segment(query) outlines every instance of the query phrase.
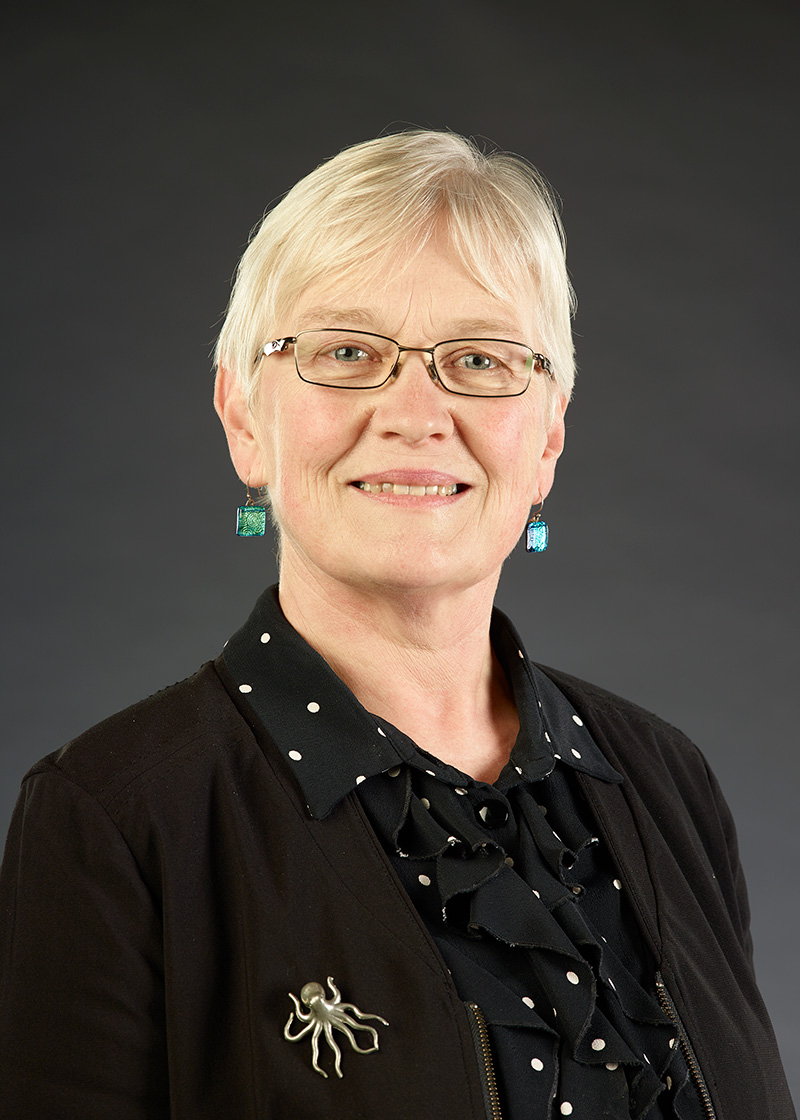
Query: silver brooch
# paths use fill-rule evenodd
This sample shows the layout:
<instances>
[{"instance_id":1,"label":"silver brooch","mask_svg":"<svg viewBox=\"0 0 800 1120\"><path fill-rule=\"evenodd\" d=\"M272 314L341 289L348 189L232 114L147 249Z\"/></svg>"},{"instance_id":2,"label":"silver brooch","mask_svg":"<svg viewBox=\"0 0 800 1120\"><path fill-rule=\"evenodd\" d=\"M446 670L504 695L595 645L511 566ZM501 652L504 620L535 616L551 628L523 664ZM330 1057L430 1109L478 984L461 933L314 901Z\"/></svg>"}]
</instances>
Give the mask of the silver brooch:
<instances>
[{"instance_id":1,"label":"silver brooch","mask_svg":"<svg viewBox=\"0 0 800 1120\"><path fill-rule=\"evenodd\" d=\"M378 1015L362 1013L352 1003L342 1002L340 993L331 976L326 979L332 996L326 1000L323 986L317 982L309 982L301 989L299 1002L295 994L289 993L295 1007L284 1028L284 1037L290 1041L299 1041L310 1032L313 1058L312 1067L325 1078L329 1075L319 1066L319 1040L322 1033L335 1056L335 1067L337 1075L341 1078L341 1051L333 1035L333 1029L341 1031L349 1039L352 1049L361 1054L366 1054L379 1050L379 1044L377 1030L356 1020L374 1019L388 1026L387 1021ZM353 1030L363 1031L371 1035L373 1044L364 1050L358 1046ZM295 1015L300 1022L306 1024L294 1035L289 1032ZM303 1010L301 1002L309 1009Z\"/></svg>"}]
</instances>

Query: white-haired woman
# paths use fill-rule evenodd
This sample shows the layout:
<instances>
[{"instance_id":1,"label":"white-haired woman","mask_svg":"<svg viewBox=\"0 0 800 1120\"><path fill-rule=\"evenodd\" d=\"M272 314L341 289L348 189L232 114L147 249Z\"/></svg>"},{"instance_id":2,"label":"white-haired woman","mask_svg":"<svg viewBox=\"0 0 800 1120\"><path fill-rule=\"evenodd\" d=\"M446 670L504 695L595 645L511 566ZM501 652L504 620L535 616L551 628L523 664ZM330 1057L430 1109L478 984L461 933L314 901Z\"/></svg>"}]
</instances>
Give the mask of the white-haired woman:
<instances>
[{"instance_id":1,"label":"white-haired woman","mask_svg":"<svg viewBox=\"0 0 800 1120\"><path fill-rule=\"evenodd\" d=\"M214 664L86 733L29 772L10 834L2 878L0 1029L3 1116L106 1118L400 1118L571 1117L785 1120L793 1114L771 1030L752 973L746 899L728 811L701 755L677 731L630 703L531 661L510 623L492 605L502 563L526 526L533 550L547 543L540 509L553 483L573 374L568 282L559 220L546 186L527 164L446 133L410 132L351 147L301 181L266 218L242 259L218 350L216 405L248 500L238 514L241 534L259 533L265 512L249 495L264 487L281 547L280 584L267 591Z\"/></svg>"}]
</instances>

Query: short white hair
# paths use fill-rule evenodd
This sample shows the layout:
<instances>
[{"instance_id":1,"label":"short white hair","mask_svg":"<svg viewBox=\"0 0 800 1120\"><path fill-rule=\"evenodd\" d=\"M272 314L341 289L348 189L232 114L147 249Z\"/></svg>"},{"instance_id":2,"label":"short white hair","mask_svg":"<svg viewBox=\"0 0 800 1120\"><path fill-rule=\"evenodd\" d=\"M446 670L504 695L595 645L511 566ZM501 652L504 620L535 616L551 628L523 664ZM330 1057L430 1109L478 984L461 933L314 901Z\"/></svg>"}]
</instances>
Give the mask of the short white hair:
<instances>
[{"instance_id":1,"label":"short white hair","mask_svg":"<svg viewBox=\"0 0 800 1120\"><path fill-rule=\"evenodd\" d=\"M257 361L262 345L275 335L279 322L311 283L336 277L378 282L388 254L419 251L438 229L444 229L453 248L471 275L499 299L514 300L522 283L533 286L539 343L551 362L558 392L570 399L576 370L571 325L575 297L567 274L564 233L555 196L539 172L520 156L498 151L482 152L475 142L450 132L415 130L384 136L349 147L300 180L263 219L240 260L227 313L216 347L216 362L233 373L250 403L257 387Z\"/></svg>"}]
</instances>

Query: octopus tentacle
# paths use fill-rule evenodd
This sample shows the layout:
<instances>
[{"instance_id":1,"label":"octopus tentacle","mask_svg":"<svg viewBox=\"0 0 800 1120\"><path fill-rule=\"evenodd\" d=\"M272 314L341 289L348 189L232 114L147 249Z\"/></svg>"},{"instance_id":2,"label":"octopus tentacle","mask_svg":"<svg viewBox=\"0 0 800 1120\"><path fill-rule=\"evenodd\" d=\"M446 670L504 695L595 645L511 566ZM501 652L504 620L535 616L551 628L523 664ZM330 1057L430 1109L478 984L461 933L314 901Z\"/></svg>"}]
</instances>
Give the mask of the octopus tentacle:
<instances>
[{"instance_id":1,"label":"octopus tentacle","mask_svg":"<svg viewBox=\"0 0 800 1120\"><path fill-rule=\"evenodd\" d=\"M309 1023L302 1027L298 1033L293 1035L289 1032L294 1018L294 1013L291 1013L289 1019L286 1024L284 1030L284 1037L290 1041L297 1041L301 1039L313 1029L314 1029L315 1024Z\"/></svg>"},{"instance_id":2,"label":"octopus tentacle","mask_svg":"<svg viewBox=\"0 0 800 1120\"><path fill-rule=\"evenodd\" d=\"M367 1019L374 1019L379 1021L388 1026L388 1022L379 1015L361 1012L355 1005L348 1003L340 1003L337 1010L344 1012L353 1014L362 1020Z\"/></svg>"},{"instance_id":3,"label":"octopus tentacle","mask_svg":"<svg viewBox=\"0 0 800 1120\"><path fill-rule=\"evenodd\" d=\"M379 1049L378 1035L375 1028L357 1022L348 1015L344 1014L335 1025L347 1035L351 1042L353 1049L361 1053L368 1053ZM351 1027L356 1030L371 1034L373 1045L368 1049L364 1050L357 1045L355 1037L350 1029Z\"/></svg>"},{"instance_id":4,"label":"octopus tentacle","mask_svg":"<svg viewBox=\"0 0 800 1120\"><path fill-rule=\"evenodd\" d=\"M314 1069L327 1079L328 1075L326 1071L319 1066L319 1038L323 1026L319 1023L314 1024L312 1039L312 1052L313 1058L312 1065Z\"/></svg>"},{"instance_id":5,"label":"octopus tentacle","mask_svg":"<svg viewBox=\"0 0 800 1120\"><path fill-rule=\"evenodd\" d=\"M341 1078L343 1075L341 1069L341 1051L333 1035L332 1028L330 1022L325 1022L323 1027L326 1039L335 1054L335 1067L337 1075Z\"/></svg>"}]
</instances>

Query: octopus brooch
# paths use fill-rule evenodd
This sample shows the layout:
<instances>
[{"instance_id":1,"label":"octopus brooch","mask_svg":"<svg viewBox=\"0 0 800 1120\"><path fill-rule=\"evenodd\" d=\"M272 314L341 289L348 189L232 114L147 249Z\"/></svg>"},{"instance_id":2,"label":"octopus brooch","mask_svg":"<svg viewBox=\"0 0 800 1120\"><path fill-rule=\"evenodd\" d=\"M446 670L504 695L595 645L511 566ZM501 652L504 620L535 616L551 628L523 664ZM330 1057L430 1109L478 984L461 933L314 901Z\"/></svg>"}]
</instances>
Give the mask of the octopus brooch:
<instances>
[{"instance_id":1,"label":"octopus brooch","mask_svg":"<svg viewBox=\"0 0 800 1120\"><path fill-rule=\"evenodd\" d=\"M388 1026L387 1021L378 1015L362 1013L352 1003L342 1002L341 995L332 978L328 976L327 981L331 994L326 1000L323 986L317 982L306 983L301 989L299 1001L294 994L288 993L295 1007L284 1028L284 1037L290 1041L298 1041L310 1033L313 1059L313 1068L324 1077L329 1077L319 1064L319 1039L323 1034L335 1057L335 1069L338 1077L342 1078L341 1061L341 1051L333 1035L334 1029L340 1031L349 1039L352 1049L361 1054L373 1053L379 1049L377 1029L358 1020L374 1019ZM353 1030L366 1032L372 1037L372 1045L365 1049L358 1046ZM306 1024L295 1034L290 1033L295 1014L300 1023ZM308 1010L303 1010L301 1003L305 1005Z\"/></svg>"}]
</instances>

